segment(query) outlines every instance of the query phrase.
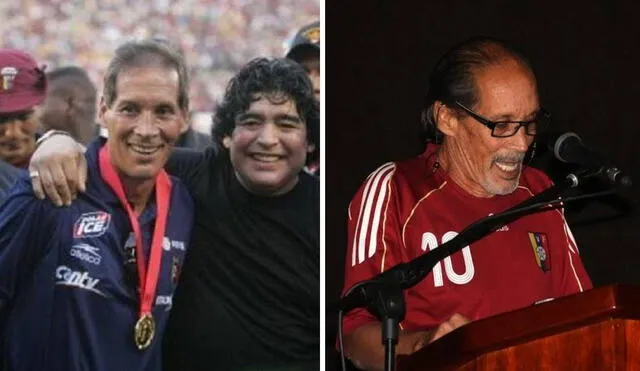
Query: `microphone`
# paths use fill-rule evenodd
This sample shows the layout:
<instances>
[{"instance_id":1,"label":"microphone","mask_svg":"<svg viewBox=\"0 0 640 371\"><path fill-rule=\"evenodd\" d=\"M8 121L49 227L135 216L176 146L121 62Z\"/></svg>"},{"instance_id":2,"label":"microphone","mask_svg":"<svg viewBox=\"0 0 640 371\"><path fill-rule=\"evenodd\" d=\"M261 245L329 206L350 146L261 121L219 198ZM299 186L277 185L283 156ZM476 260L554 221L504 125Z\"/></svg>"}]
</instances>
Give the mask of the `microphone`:
<instances>
[{"instance_id":1,"label":"microphone","mask_svg":"<svg viewBox=\"0 0 640 371\"><path fill-rule=\"evenodd\" d=\"M549 150L553 151L555 157L562 162L569 163L600 169L602 173L609 182L615 185L619 185L625 187L631 186L632 182L630 178L616 167L612 165L610 161L600 154L590 149L584 145L581 138L576 134L572 132L558 134L557 139L548 141Z\"/></svg>"}]
</instances>

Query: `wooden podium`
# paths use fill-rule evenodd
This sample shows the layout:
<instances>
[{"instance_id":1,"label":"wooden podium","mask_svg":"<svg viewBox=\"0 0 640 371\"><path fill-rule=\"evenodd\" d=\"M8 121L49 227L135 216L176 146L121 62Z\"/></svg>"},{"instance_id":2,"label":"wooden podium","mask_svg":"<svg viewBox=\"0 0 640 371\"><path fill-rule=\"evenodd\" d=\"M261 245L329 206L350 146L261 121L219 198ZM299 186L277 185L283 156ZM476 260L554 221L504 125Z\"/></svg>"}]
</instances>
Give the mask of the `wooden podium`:
<instances>
[{"instance_id":1,"label":"wooden podium","mask_svg":"<svg viewBox=\"0 0 640 371\"><path fill-rule=\"evenodd\" d=\"M567 370L571 371L586 370L640 370L640 287L613 285L593 289L579 294L561 298L526 308L473 322L456 330L418 352L398 359L398 371L437 370Z\"/></svg>"}]
</instances>

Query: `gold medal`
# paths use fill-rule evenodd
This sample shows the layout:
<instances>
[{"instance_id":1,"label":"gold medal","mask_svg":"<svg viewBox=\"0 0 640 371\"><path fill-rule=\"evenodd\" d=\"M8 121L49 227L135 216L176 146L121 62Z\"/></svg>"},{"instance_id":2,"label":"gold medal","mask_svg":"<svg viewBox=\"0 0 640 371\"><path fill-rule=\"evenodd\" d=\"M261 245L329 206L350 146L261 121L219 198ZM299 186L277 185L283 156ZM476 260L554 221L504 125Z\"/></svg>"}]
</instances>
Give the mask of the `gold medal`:
<instances>
[{"instance_id":1,"label":"gold medal","mask_svg":"<svg viewBox=\"0 0 640 371\"><path fill-rule=\"evenodd\" d=\"M137 347L140 350L146 349L152 343L155 333L155 322L153 317L150 313L146 313L138 319L135 325L134 330L134 339Z\"/></svg>"}]
</instances>

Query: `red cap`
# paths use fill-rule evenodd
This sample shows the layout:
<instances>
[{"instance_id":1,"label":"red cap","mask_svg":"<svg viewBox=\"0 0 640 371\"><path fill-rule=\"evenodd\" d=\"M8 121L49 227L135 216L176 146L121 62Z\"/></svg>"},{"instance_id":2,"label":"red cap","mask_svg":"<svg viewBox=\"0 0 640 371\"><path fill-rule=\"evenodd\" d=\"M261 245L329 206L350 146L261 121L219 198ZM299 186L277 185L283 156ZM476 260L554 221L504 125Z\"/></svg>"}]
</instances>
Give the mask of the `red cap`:
<instances>
[{"instance_id":1,"label":"red cap","mask_svg":"<svg viewBox=\"0 0 640 371\"><path fill-rule=\"evenodd\" d=\"M31 56L20 50L12 49L0 48L0 113L9 113L25 111L39 104L44 100L46 92L46 77L44 72L44 68L39 68L34 60Z\"/></svg>"}]
</instances>

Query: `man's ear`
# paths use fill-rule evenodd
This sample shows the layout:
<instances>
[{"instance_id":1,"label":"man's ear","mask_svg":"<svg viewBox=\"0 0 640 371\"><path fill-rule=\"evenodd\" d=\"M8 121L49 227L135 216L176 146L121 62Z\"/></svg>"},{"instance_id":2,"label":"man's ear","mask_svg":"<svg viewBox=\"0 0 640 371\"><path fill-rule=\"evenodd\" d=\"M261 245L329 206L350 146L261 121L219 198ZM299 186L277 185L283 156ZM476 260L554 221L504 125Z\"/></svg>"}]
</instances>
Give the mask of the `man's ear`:
<instances>
[{"instance_id":1,"label":"man's ear","mask_svg":"<svg viewBox=\"0 0 640 371\"><path fill-rule=\"evenodd\" d=\"M223 145L227 150L230 149L231 143L231 137L227 135L228 136L224 136L222 142Z\"/></svg>"},{"instance_id":2,"label":"man's ear","mask_svg":"<svg viewBox=\"0 0 640 371\"><path fill-rule=\"evenodd\" d=\"M460 123L455 111L451 108L447 106L440 101L436 101L434 104L434 108L436 124L437 128L444 134L447 136L454 137L457 135L459 129Z\"/></svg>"},{"instance_id":3,"label":"man's ear","mask_svg":"<svg viewBox=\"0 0 640 371\"><path fill-rule=\"evenodd\" d=\"M181 113L183 120L180 130L180 134L184 134L189 128L191 115L189 115L188 110L181 110Z\"/></svg>"},{"instance_id":4,"label":"man's ear","mask_svg":"<svg viewBox=\"0 0 640 371\"><path fill-rule=\"evenodd\" d=\"M311 143L308 143L307 146L307 151L308 153L312 153L316 148L315 144Z\"/></svg>"},{"instance_id":5,"label":"man's ear","mask_svg":"<svg viewBox=\"0 0 640 371\"><path fill-rule=\"evenodd\" d=\"M65 108L65 114L69 117L73 117L76 112L78 111L77 100L72 96L67 96L63 98L60 99L64 99L66 105Z\"/></svg>"}]
</instances>

